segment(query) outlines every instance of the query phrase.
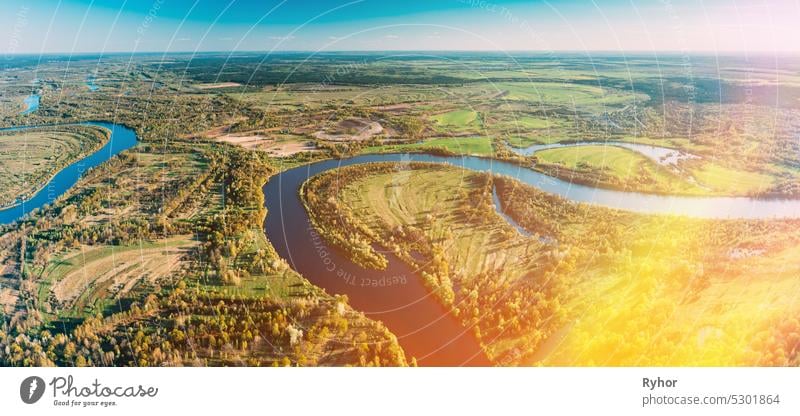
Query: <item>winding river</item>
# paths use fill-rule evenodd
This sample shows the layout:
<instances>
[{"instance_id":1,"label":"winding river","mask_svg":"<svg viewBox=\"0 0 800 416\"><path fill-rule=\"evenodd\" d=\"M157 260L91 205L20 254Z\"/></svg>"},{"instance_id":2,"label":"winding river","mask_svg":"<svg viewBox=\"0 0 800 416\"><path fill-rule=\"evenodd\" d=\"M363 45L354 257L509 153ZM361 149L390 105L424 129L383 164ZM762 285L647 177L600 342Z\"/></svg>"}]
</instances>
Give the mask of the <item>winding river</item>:
<instances>
[{"instance_id":1,"label":"winding river","mask_svg":"<svg viewBox=\"0 0 800 416\"><path fill-rule=\"evenodd\" d=\"M299 188L311 176L339 167L371 162L421 162L444 163L472 170L510 176L535 187L571 200L644 213L677 214L706 218L779 218L800 217L800 200L759 199L739 197L707 197L665 196L606 190L571 184L511 163L469 156L449 157L424 154L381 154L357 156L349 159L324 161L291 169L272 177L263 189L268 213L265 223L265 232L281 257L287 260L292 267L314 283L332 293L348 295L351 305L375 319L383 321L398 338L405 351L424 365L487 365L488 361L473 336L430 295L412 268L389 252L384 252L390 263L386 271L367 270L353 263L338 249L328 246L315 231L299 196Z\"/></svg>"},{"instance_id":2,"label":"winding river","mask_svg":"<svg viewBox=\"0 0 800 416\"><path fill-rule=\"evenodd\" d=\"M32 211L53 202L75 185L82 175L88 170L100 165L119 153L132 147L137 143L137 136L133 130L122 125L106 122L88 122L72 124L94 126L108 129L111 133L110 137L103 147L59 171L40 189L30 198L8 208L0 209L0 224L8 224L20 219ZM51 126L36 126L16 127L0 129L0 131L20 131L34 128L64 126L63 124Z\"/></svg>"},{"instance_id":3,"label":"winding river","mask_svg":"<svg viewBox=\"0 0 800 416\"><path fill-rule=\"evenodd\" d=\"M329 160L289 170L272 177L264 187L265 202L268 212L264 226L267 236L277 251L290 265L313 283L331 293L347 295L352 306L372 318L380 320L396 335L408 358L415 357L420 365L490 365L489 361L472 335L429 292L412 268L391 253L384 253L389 261L387 269L383 271L367 270L353 263L339 250L330 246L317 234L299 197L299 187L311 176L341 166L370 161L401 159L388 156L372 156L345 160Z\"/></svg>"},{"instance_id":4,"label":"winding river","mask_svg":"<svg viewBox=\"0 0 800 416\"><path fill-rule=\"evenodd\" d=\"M326 244L316 232L300 199L298 189L311 176L343 166L379 161L444 163L471 170L506 175L550 193L559 195L570 200L643 213L676 214L705 218L800 218L800 200L760 199L741 197L706 197L664 196L607 190L572 184L511 163L470 156L451 157L422 154L381 154L360 156L341 160L327 160L291 169L273 176L263 188L268 213L264 226L266 234L282 258L312 282L331 293L347 295L353 307L382 322L396 335L409 357L414 357L423 365L486 365L490 364L469 329L465 329L428 291L417 276L416 270L390 253L384 253L389 261L388 269L380 272L367 270L353 263L337 249ZM110 139L101 149L60 171L30 199L12 207L0 210L0 225L16 221L35 209L51 203L75 185L85 171L100 164L137 143L135 132L127 127L107 122L89 122L83 124L108 128L112 133ZM10 130L20 130L33 127L19 127Z\"/></svg>"}]
</instances>

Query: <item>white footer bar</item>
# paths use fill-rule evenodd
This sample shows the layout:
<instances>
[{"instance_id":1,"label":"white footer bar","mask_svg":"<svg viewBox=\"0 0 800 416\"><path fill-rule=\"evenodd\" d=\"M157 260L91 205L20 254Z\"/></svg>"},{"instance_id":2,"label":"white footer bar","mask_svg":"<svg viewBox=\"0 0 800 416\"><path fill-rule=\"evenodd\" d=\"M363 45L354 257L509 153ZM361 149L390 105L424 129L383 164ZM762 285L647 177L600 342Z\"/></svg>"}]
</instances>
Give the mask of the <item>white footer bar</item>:
<instances>
[{"instance_id":1,"label":"white footer bar","mask_svg":"<svg viewBox=\"0 0 800 416\"><path fill-rule=\"evenodd\" d=\"M232 415L255 411L259 414L434 415L470 414L493 415L516 414L608 414L701 415L800 414L800 369L788 368L430 368L385 369L331 368L1 368L0 373L0 404L5 415L100 413L110 415L175 414L209 414Z\"/></svg>"}]
</instances>

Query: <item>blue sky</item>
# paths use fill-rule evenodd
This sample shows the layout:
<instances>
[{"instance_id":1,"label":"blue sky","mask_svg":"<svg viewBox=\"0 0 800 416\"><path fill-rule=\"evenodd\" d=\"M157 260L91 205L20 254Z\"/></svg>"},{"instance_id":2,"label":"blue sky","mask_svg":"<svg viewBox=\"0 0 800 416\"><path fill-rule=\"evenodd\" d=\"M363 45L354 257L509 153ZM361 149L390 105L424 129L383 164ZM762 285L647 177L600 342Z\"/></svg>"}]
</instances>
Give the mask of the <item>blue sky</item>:
<instances>
[{"instance_id":1,"label":"blue sky","mask_svg":"<svg viewBox=\"0 0 800 416\"><path fill-rule=\"evenodd\" d=\"M560 1L518 0L428 0L424 1L360 0L100 0L1 0L0 5L0 53L15 53L169 51L291 50L329 51L340 50L413 50L578 51L641 51L800 52L800 24L800 0L593 0Z\"/></svg>"}]
</instances>

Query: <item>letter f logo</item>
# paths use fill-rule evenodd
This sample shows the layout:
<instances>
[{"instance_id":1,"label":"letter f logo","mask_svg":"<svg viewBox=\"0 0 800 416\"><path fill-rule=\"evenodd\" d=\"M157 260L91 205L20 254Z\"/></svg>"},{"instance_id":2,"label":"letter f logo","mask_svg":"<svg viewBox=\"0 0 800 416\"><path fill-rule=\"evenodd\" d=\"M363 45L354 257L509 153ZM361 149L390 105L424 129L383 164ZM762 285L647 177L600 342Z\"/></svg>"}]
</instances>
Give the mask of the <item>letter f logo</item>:
<instances>
[{"instance_id":1,"label":"letter f logo","mask_svg":"<svg viewBox=\"0 0 800 416\"><path fill-rule=\"evenodd\" d=\"M20 397L24 403L29 404L36 403L41 398L44 393L45 388L45 384L42 378L35 376L31 376L23 380L20 386Z\"/></svg>"}]
</instances>

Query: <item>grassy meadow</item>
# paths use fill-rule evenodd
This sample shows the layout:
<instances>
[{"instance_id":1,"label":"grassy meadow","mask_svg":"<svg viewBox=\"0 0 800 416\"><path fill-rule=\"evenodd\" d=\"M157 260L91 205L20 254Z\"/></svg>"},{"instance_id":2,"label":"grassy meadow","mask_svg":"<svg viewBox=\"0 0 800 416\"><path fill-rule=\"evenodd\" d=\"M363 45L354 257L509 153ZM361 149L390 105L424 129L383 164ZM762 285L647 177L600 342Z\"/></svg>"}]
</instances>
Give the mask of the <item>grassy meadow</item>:
<instances>
[{"instance_id":1,"label":"grassy meadow","mask_svg":"<svg viewBox=\"0 0 800 416\"><path fill-rule=\"evenodd\" d=\"M667 193L688 193L701 194L703 190L637 152L620 147L603 145L580 146L546 149L535 153L538 162L542 164L541 169L555 176L593 185L604 184L609 187L634 190L645 189ZM594 183L590 180L585 183L586 178L594 178Z\"/></svg>"}]
</instances>

